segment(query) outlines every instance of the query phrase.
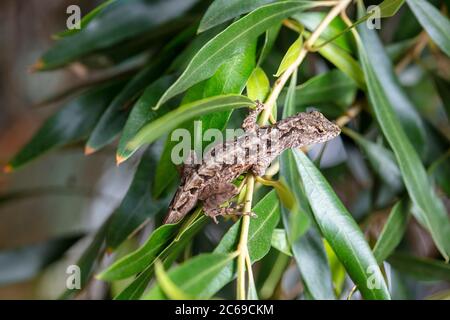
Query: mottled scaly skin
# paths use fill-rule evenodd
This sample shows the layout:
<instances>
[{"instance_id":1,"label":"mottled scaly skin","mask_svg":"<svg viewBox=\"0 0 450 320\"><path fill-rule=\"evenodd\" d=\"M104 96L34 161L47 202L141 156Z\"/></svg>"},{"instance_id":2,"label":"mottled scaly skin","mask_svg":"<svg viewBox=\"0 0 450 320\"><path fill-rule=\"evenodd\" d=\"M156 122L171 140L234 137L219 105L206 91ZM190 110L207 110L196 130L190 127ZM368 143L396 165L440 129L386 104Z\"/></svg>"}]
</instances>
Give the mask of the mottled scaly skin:
<instances>
[{"instance_id":1,"label":"mottled scaly skin","mask_svg":"<svg viewBox=\"0 0 450 320\"><path fill-rule=\"evenodd\" d=\"M246 134L237 138L214 146L205 156L201 164L188 164L183 167L180 185L169 207L165 223L175 223L180 220L195 207L198 201L202 201L205 214L211 217L216 221L216 216L225 214L228 208L219 208L222 204L236 195L239 190L231 183L244 172L250 171L257 176L262 176L272 161L286 149L297 148L330 140L340 134L340 128L325 118L320 112L316 111L301 113L282 120L270 126L257 127L256 120L258 114L264 106L258 102L256 109L250 112L249 116L244 121L242 126ZM190 160L194 160L193 151Z\"/></svg>"}]
</instances>

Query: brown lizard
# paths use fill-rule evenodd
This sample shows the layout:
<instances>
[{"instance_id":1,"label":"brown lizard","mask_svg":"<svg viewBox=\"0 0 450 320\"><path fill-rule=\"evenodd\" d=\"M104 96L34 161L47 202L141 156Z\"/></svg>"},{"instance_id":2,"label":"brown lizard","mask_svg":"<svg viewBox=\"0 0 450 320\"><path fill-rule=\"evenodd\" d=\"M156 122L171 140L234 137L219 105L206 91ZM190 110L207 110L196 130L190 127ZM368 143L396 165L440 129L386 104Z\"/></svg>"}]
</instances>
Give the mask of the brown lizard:
<instances>
[{"instance_id":1,"label":"brown lizard","mask_svg":"<svg viewBox=\"0 0 450 320\"><path fill-rule=\"evenodd\" d=\"M219 206L237 195L238 189L232 182L242 174L248 171L252 172L255 176L262 176L272 161L286 149L297 148L327 141L339 135L340 131L339 127L325 118L320 112L316 111L301 113L279 121L272 125L259 127L256 122L258 114L262 111L265 106L257 101L256 106L245 119L242 124L245 134L234 139L216 145L205 154L201 164L195 164L195 152L191 151L188 163L184 164L181 174L181 183L169 207L164 223L175 223L179 221L195 207L199 200L203 202L203 211L217 223L216 216L230 214L232 208L222 208Z\"/></svg>"}]
</instances>

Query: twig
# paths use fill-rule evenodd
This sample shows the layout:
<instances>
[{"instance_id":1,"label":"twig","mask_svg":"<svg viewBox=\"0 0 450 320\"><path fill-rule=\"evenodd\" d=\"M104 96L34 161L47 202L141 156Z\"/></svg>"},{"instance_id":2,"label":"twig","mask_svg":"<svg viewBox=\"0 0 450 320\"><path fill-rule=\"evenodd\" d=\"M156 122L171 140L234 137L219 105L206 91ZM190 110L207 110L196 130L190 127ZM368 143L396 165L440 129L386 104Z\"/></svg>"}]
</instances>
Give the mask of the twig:
<instances>
[{"instance_id":1,"label":"twig","mask_svg":"<svg viewBox=\"0 0 450 320\"><path fill-rule=\"evenodd\" d=\"M248 254L248 234L250 222L250 216L252 205L253 194L254 184L254 177L250 172L247 176L246 189L246 193L244 207L243 212L247 214L242 217L242 220L240 238L238 246L238 250L239 254L237 262L237 300L245 300L246 296L245 275L245 262L247 258Z\"/></svg>"},{"instance_id":2,"label":"twig","mask_svg":"<svg viewBox=\"0 0 450 320\"><path fill-rule=\"evenodd\" d=\"M342 0L338 1L330 1L329 4L334 6L324 18L316 29L305 42L297 58L286 70L275 83L268 97L265 102L265 107L259 119L258 124L263 125L267 124L272 113L272 109L275 104L277 99L285 85L293 73L301 64L313 45L319 38L322 33L336 16L348 6L352 0ZM249 173L247 176L244 211L247 215L242 216L242 221L240 237L238 249L239 254L237 260L237 299L242 300L246 298L245 273L246 260L249 261L248 254L248 236L250 220L249 212L251 213L252 202L255 180L253 176ZM248 267L250 275L251 269L251 263Z\"/></svg>"}]
</instances>

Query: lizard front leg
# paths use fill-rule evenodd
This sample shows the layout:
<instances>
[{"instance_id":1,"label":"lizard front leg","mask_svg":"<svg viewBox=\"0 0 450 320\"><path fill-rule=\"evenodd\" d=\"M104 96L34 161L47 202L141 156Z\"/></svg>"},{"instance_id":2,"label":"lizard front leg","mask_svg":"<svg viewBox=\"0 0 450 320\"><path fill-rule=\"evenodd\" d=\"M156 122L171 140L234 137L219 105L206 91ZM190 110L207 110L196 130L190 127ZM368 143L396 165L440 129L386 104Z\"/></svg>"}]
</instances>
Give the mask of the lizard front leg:
<instances>
[{"instance_id":1,"label":"lizard front leg","mask_svg":"<svg viewBox=\"0 0 450 320\"><path fill-rule=\"evenodd\" d=\"M256 101L256 107L250 111L248 115L244 120L242 124L242 127L245 132L249 132L254 131L258 128L257 122L257 118L259 114L264 108L264 104L258 101Z\"/></svg>"},{"instance_id":2,"label":"lizard front leg","mask_svg":"<svg viewBox=\"0 0 450 320\"><path fill-rule=\"evenodd\" d=\"M206 187L202 193L199 197L200 200L203 200L203 209L206 215L212 218L216 224L217 222L217 216L232 215L243 215L248 214L255 217L255 213L242 213L238 211L242 208L242 204L235 207L220 207L220 205L229 200L239 193L238 189L235 185L225 182Z\"/></svg>"}]
</instances>

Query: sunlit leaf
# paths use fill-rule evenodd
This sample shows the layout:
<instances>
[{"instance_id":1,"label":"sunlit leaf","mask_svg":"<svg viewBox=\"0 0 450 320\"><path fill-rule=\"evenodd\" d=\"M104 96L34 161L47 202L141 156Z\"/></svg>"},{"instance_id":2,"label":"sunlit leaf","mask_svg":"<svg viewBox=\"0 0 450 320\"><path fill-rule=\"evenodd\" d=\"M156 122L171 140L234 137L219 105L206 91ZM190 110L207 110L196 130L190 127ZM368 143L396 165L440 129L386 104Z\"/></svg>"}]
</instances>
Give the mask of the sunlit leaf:
<instances>
[{"instance_id":1,"label":"sunlit leaf","mask_svg":"<svg viewBox=\"0 0 450 320\"><path fill-rule=\"evenodd\" d=\"M295 150L294 154L297 166L310 204L315 218L323 236L325 237L352 279L365 299L391 299L382 274L372 253L369 246L365 240L361 230L320 172L307 157L303 152ZM374 287L369 286L369 277L375 278L379 286Z\"/></svg>"},{"instance_id":2,"label":"sunlit leaf","mask_svg":"<svg viewBox=\"0 0 450 320\"><path fill-rule=\"evenodd\" d=\"M292 65L298 57L300 53L303 46L303 38L301 35L289 48L282 60L275 75L277 77L278 77Z\"/></svg>"},{"instance_id":3,"label":"sunlit leaf","mask_svg":"<svg viewBox=\"0 0 450 320\"><path fill-rule=\"evenodd\" d=\"M448 18L443 15L431 4L427 1L421 0L406 0L406 1L419 22L427 32L436 44L444 51L446 55L450 57L450 34L448 30L450 30L450 22Z\"/></svg>"},{"instance_id":4,"label":"sunlit leaf","mask_svg":"<svg viewBox=\"0 0 450 320\"><path fill-rule=\"evenodd\" d=\"M245 1L237 0L215 0L209 7L202 19L198 29L198 33L203 32L219 24L232 19L240 15L251 11L261 6L276 1L274 0L249 0Z\"/></svg>"},{"instance_id":5,"label":"sunlit leaf","mask_svg":"<svg viewBox=\"0 0 450 320\"><path fill-rule=\"evenodd\" d=\"M394 105L398 108L403 100L402 96L391 81L380 73L385 68L373 57L369 59L368 50L373 55L375 49L371 46L377 39L370 35L369 30L365 27L361 27L359 31L365 42L359 44L360 58L365 74L369 98L379 125L394 152L406 187L412 201L421 210L417 211L420 216L419 220L424 221L442 255L447 259L450 253L450 221L442 202L438 197L430 184L425 170L418 155L411 144L409 138L413 138L417 144L418 136L413 137L409 133L409 137L405 134L394 110ZM405 117L409 117L413 114L408 109L400 113ZM393 85L386 86L388 82Z\"/></svg>"},{"instance_id":6,"label":"sunlit leaf","mask_svg":"<svg viewBox=\"0 0 450 320\"><path fill-rule=\"evenodd\" d=\"M235 51L241 44L255 39L276 23L294 13L313 7L314 3L302 2L280 2L261 7L235 22L215 37L199 50L183 73L178 79L165 93L158 102L157 107L172 97L182 92L197 83L212 76L215 72L225 60L233 55Z\"/></svg>"},{"instance_id":7,"label":"sunlit leaf","mask_svg":"<svg viewBox=\"0 0 450 320\"><path fill-rule=\"evenodd\" d=\"M407 200L403 200L396 203L393 208L385 225L377 241L373 250L374 255L378 263L381 264L395 249L400 242L403 237L406 230L409 214L410 206Z\"/></svg>"},{"instance_id":8,"label":"sunlit leaf","mask_svg":"<svg viewBox=\"0 0 450 320\"><path fill-rule=\"evenodd\" d=\"M258 66L253 72L250 77L247 83L247 95L250 99L255 100L264 101L270 89L270 85L269 80L267 76L263 70Z\"/></svg>"}]
</instances>

